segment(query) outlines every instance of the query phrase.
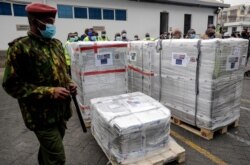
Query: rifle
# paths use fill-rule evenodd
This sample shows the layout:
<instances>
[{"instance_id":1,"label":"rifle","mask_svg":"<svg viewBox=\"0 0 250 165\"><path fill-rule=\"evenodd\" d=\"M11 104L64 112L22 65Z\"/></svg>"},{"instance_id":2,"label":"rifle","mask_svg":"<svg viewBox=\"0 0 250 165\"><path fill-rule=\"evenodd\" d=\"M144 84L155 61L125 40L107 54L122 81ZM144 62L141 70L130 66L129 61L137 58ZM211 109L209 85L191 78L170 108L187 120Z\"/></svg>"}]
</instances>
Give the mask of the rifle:
<instances>
[{"instance_id":1,"label":"rifle","mask_svg":"<svg viewBox=\"0 0 250 165\"><path fill-rule=\"evenodd\" d=\"M73 101L75 105L79 120L80 120L80 122L83 132L85 132L86 134L87 130L83 120L79 106L76 98L76 94L71 94Z\"/></svg>"}]
</instances>

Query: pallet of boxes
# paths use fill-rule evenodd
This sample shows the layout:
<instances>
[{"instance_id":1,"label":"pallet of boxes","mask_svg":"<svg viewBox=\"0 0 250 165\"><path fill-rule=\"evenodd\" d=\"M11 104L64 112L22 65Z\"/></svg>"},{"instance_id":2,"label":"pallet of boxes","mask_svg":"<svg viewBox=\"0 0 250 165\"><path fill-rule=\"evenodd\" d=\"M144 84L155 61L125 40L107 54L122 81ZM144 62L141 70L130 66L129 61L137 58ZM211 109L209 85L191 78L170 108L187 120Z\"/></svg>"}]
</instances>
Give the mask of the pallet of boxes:
<instances>
[{"instance_id":1,"label":"pallet of boxes","mask_svg":"<svg viewBox=\"0 0 250 165\"><path fill-rule=\"evenodd\" d=\"M162 92L161 102L171 109L173 122L179 126L206 139L213 139L215 132L225 133L230 126L236 127L238 125L240 114L240 100L242 91L243 77L248 45L248 41L241 39L214 39L210 40L195 40L163 41L162 46L162 57L161 61L162 65L161 70L161 78L162 84L160 88Z\"/></svg>"},{"instance_id":2,"label":"pallet of boxes","mask_svg":"<svg viewBox=\"0 0 250 165\"><path fill-rule=\"evenodd\" d=\"M91 129L94 137L112 164L162 164L174 159L182 163L185 159L185 150L176 143L169 135L170 121L175 124L206 139L213 139L215 132L225 133L230 126L238 126L240 114L240 99L242 91L243 76L247 60L248 41L243 39L213 39L209 40L187 39L171 40L119 42L80 42L71 44L72 70L72 76L78 85L78 100L81 106L85 122L92 122Z\"/></svg>"},{"instance_id":3,"label":"pallet of boxes","mask_svg":"<svg viewBox=\"0 0 250 165\"><path fill-rule=\"evenodd\" d=\"M82 114L84 121L87 126L90 126L91 119L90 112L90 100L97 97L117 95L122 94L127 92L126 77L126 61L127 43L121 42L76 42L70 44L69 51L71 55L71 72L72 78L76 83L78 87L76 92L78 93L77 98Z\"/></svg>"},{"instance_id":4,"label":"pallet of boxes","mask_svg":"<svg viewBox=\"0 0 250 165\"><path fill-rule=\"evenodd\" d=\"M93 135L100 146L112 164L133 165L144 165L163 164L167 162L175 160L180 163L185 161L185 150L176 143L170 136L170 111L156 100L140 92L135 92L116 96L97 98L91 100L92 119L91 130Z\"/></svg>"},{"instance_id":5,"label":"pallet of boxes","mask_svg":"<svg viewBox=\"0 0 250 165\"><path fill-rule=\"evenodd\" d=\"M71 66L72 77L78 86L78 101L80 105L84 119L85 124L91 122L91 127L92 133L96 140L107 156L112 164L139 164L143 165L150 164L161 164L175 160L182 163L185 159L185 150L176 143L170 136L170 111L154 99L142 93L127 93L128 80L127 71L127 57L128 51L126 42L78 42L71 44L70 48L72 65ZM146 83L151 85L151 82Z\"/></svg>"},{"instance_id":6,"label":"pallet of boxes","mask_svg":"<svg viewBox=\"0 0 250 165\"><path fill-rule=\"evenodd\" d=\"M155 47L160 46L159 52L148 54L150 47L145 50L145 46L138 46L139 43L131 42L129 51L133 54L133 58L130 57L129 64L136 68L143 66L149 66L146 70L152 74L150 81L144 76L145 67L142 72L137 72L137 75L129 72L129 91L150 91L149 94L170 109L172 114L172 122L177 125L208 140L213 139L214 133L218 131L224 134L230 126L237 127L240 115L240 99L242 91L243 75L245 69L248 45L248 41L241 39L221 39L203 40L193 39L194 40L183 39L179 40L166 40L155 42ZM149 86L139 87L133 84L144 84L140 82L151 82ZM133 59L137 59L136 63Z\"/></svg>"}]
</instances>

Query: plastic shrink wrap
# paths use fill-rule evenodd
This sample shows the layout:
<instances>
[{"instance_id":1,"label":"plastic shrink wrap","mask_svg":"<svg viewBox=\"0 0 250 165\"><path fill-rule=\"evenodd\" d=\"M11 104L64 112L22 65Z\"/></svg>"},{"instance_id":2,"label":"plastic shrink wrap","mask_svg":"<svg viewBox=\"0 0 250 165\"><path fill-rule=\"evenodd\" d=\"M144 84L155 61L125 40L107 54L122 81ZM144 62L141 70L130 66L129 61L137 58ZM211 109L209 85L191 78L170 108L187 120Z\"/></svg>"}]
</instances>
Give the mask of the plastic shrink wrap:
<instances>
[{"instance_id":1,"label":"plastic shrink wrap","mask_svg":"<svg viewBox=\"0 0 250 165\"><path fill-rule=\"evenodd\" d=\"M231 123L240 117L240 101L244 68L247 53L248 41L241 39L223 39L201 40L188 40L182 39L180 40L164 40L162 43L161 57L158 59L161 66L160 70L155 67L155 76L160 75L159 82L154 82L154 89L159 89L160 95L160 101L165 105L170 108L172 115L175 116L185 122L200 128L206 128L210 130L215 130Z\"/></svg>"},{"instance_id":2,"label":"plastic shrink wrap","mask_svg":"<svg viewBox=\"0 0 250 165\"><path fill-rule=\"evenodd\" d=\"M170 111L156 100L140 92L135 92L126 94L108 97L98 98L91 100L92 117L91 130L93 135L98 143L112 162L118 163L129 163L143 158L144 156L152 154L164 148L168 145L170 128Z\"/></svg>"},{"instance_id":3,"label":"plastic shrink wrap","mask_svg":"<svg viewBox=\"0 0 250 165\"><path fill-rule=\"evenodd\" d=\"M122 94L127 92L126 71L126 64L127 46L127 42L76 42L70 44L69 48L71 53L71 63L72 79L77 83L78 89L77 87L78 93L77 98L81 108L85 122L90 122L90 109L89 107L90 103L90 99L98 97L115 95Z\"/></svg>"},{"instance_id":4,"label":"plastic shrink wrap","mask_svg":"<svg viewBox=\"0 0 250 165\"><path fill-rule=\"evenodd\" d=\"M160 68L155 67L156 76L160 76L161 83L158 88L159 81L153 85L159 93L160 91L160 101L165 105L170 108L173 115L193 125L194 125L195 110L196 84L195 82L196 78L196 71L198 52L197 46L199 41L195 39L191 40L185 39L174 39L172 40L163 40L162 43L161 57L158 58L156 63L161 63L161 65L158 65ZM161 71L161 73L158 72Z\"/></svg>"},{"instance_id":5,"label":"plastic shrink wrap","mask_svg":"<svg viewBox=\"0 0 250 165\"><path fill-rule=\"evenodd\" d=\"M128 67L127 71L128 77L128 88L129 92L134 92L139 91L144 93L150 96L152 96L153 89L152 88L152 84L154 83L153 78L153 71L155 55L157 54L155 47L156 47L156 43L152 41L131 41L133 42L129 42L128 53Z\"/></svg>"},{"instance_id":6,"label":"plastic shrink wrap","mask_svg":"<svg viewBox=\"0 0 250 165\"><path fill-rule=\"evenodd\" d=\"M83 43L77 44L75 54L78 59L72 70L78 70L76 75L72 74L79 85L79 94L81 102L97 97L120 94L125 93L127 86L130 92L140 91L160 101L172 111L172 115L189 124L203 128L214 130L229 124L239 118L240 100L243 76L247 53L248 45L248 40L238 39L213 39L209 40L187 39L172 39L174 40L150 41L133 41L128 43L129 47L112 48L113 51L121 51L124 58L118 61L117 65L107 66L97 66L95 56L97 53L106 52L108 48L102 48L94 43ZM107 70L107 68L118 69L123 65L124 69L127 64L127 85L124 79L125 73L90 75L85 74L90 72L101 70ZM89 102L83 104L88 106ZM126 44L117 42L116 44ZM114 75L116 77L106 77ZM106 84L105 81L111 81ZM126 58L124 57L128 51Z\"/></svg>"},{"instance_id":7,"label":"plastic shrink wrap","mask_svg":"<svg viewBox=\"0 0 250 165\"><path fill-rule=\"evenodd\" d=\"M201 52L202 52L200 65L199 84L199 93L197 97L197 125L214 130L215 129L229 124L233 122L240 117L240 102L242 90L243 79L245 67L248 48L248 40L240 39L235 39L223 39L203 40L201 43Z\"/></svg>"}]
</instances>

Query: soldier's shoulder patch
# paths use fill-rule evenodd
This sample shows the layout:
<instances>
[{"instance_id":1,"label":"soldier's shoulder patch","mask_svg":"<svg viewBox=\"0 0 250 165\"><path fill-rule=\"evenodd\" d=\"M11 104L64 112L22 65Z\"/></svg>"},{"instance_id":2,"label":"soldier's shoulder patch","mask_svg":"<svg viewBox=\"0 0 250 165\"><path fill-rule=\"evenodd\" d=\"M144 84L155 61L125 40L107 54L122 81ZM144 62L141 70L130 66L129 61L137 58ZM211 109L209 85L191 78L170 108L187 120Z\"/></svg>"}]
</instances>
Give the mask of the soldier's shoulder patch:
<instances>
[{"instance_id":1,"label":"soldier's shoulder patch","mask_svg":"<svg viewBox=\"0 0 250 165\"><path fill-rule=\"evenodd\" d=\"M13 40L13 41L7 44L10 46L12 46L17 42L23 39L28 38L28 36L22 36L24 37L20 37Z\"/></svg>"}]
</instances>

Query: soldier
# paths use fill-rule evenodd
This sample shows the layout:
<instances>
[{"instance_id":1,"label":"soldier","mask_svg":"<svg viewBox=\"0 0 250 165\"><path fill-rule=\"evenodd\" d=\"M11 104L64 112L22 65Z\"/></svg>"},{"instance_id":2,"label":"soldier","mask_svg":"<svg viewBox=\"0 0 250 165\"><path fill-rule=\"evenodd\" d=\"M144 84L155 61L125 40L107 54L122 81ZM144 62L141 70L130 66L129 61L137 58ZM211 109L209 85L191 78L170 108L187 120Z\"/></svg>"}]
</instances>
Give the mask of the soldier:
<instances>
[{"instance_id":1,"label":"soldier","mask_svg":"<svg viewBox=\"0 0 250 165\"><path fill-rule=\"evenodd\" d=\"M38 3L33 3L26 6L26 10L28 17L30 28L27 36L18 38L9 44L9 48L7 54L7 59L2 86L8 94L18 99L19 104L26 127L33 131L37 137L40 144L38 156L38 161L40 165L61 165L65 164L65 156L64 147L62 142L65 132L67 120L72 116L72 111L70 105L70 94L76 93L76 85L72 82L67 73L67 67L64 54L64 49L61 42L53 37L56 31L54 23L57 10L50 6Z\"/></svg>"}]
</instances>

